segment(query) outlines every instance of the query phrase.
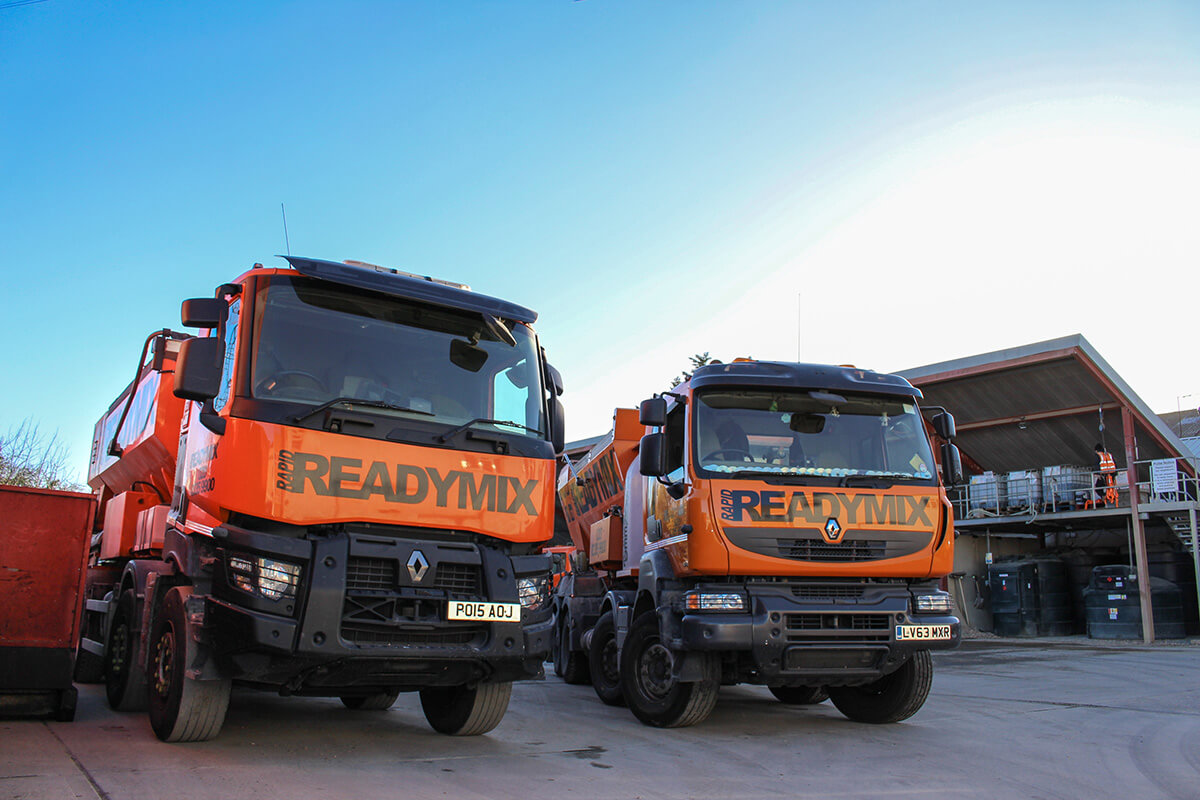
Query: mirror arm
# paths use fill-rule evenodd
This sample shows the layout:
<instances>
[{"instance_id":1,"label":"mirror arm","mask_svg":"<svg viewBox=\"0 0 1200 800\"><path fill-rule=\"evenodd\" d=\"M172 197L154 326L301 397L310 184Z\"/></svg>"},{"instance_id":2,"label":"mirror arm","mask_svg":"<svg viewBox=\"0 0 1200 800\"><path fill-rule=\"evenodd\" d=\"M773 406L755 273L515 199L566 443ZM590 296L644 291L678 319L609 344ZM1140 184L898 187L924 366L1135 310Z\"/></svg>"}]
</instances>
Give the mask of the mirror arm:
<instances>
[{"instance_id":1,"label":"mirror arm","mask_svg":"<svg viewBox=\"0 0 1200 800\"><path fill-rule=\"evenodd\" d=\"M569 476L573 477L576 481L577 485L581 487L586 485L587 478L581 475L575 467L574 461L566 454L564 452L561 456L565 461Z\"/></svg>"},{"instance_id":2,"label":"mirror arm","mask_svg":"<svg viewBox=\"0 0 1200 800\"><path fill-rule=\"evenodd\" d=\"M212 432L219 435L223 435L226 430L227 422L226 418L221 417L215 410L211 399L205 401L200 411L199 418L200 423L206 428Z\"/></svg>"}]
</instances>

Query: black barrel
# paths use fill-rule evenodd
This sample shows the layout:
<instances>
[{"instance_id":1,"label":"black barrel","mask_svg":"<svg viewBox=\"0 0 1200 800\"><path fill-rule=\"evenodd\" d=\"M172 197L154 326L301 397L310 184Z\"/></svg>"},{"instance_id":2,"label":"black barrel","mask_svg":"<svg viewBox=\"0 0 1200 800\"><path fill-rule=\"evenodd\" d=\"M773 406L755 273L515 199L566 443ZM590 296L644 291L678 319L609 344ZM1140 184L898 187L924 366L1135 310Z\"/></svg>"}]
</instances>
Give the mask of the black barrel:
<instances>
[{"instance_id":1,"label":"black barrel","mask_svg":"<svg viewBox=\"0 0 1200 800\"><path fill-rule=\"evenodd\" d=\"M990 592L993 615L993 632L1002 636L1055 636L1068 635L1074 632L1070 587L1064 562L1056 558L1029 558L993 564L989 569Z\"/></svg>"},{"instance_id":2,"label":"black barrel","mask_svg":"<svg viewBox=\"0 0 1200 800\"><path fill-rule=\"evenodd\" d=\"M1129 565L1110 565L1094 567L1092 580L1084 594L1085 612L1089 637L1099 639L1138 639L1142 637L1142 621L1140 603L1140 593L1143 583ZM1149 581L1156 639L1184 638L1186 634L1181 593L1175 584L1160 578L1151 577Z\"/></svg>"},{"instance_id":3,"label":"black barrel","mask_svg":"<svg viewBox=\"0 0 1200 800\"><path fill-rule=\"evenodd\" d=\"M1164 579L1176 585L1180 589L1185 629L1189 635L1200 634L1200 606L1198 602L1194 567L1192 556L1187 552L1168 545L1153 544L1148 546L1149 572L1151 576Z\"/></svg>"}]
</instances>

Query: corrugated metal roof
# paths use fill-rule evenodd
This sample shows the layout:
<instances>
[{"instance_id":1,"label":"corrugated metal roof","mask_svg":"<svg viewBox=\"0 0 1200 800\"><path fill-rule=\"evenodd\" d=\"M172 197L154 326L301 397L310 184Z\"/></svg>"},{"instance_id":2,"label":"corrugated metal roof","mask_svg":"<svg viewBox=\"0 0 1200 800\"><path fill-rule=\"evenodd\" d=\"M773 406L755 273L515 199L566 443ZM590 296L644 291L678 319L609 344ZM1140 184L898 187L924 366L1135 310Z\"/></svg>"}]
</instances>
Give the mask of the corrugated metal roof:
<instances>
[{"instance_id":1,"label":"corrugated metal roof","mask_svg":"<svg viewBox=\"0 0 1200 800\"><path fill-rule=\"evenodd\" d=\"M1129 409L1134 425L1138 460L1191 455L1176 433L1153 412L1080 334L901 371L901 375L925 393L924 407L942 406L954 414L958 423L958 444L964 455L984 470L1003 472L1063 464L1091 465L1094 461L1094 445L1102 441L1121 467L1126 466L1122 409Z\"/></svg>"}]
</instances>

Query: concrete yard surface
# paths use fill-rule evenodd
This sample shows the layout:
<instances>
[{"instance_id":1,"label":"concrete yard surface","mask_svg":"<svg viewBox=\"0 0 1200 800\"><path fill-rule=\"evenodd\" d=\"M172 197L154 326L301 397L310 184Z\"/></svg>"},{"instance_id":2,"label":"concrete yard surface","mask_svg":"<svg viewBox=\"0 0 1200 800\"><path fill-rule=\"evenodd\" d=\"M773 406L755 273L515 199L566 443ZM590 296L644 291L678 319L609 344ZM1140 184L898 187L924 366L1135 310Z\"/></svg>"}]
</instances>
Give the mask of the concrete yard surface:
<instances>
[{"instance_id":1,"label":"concrete yard surface","mask_svg":"<svg viewBox=\"0 0 1200 800\"><path fill-rule=\"evenodd\" d=\"M147 800L297 800L301 798L704 798L1096 798L1200 798L1200 647L1057 647L987 641L935 656L936 674L931 698L917 715L901 725L877 726L849 722L829 703L806 707L784 707L762 687L725 687L713 716L692 729L660 730L641 726L626 709L603 706L589 686L569 686L555 678L516 685L506 719L489 736L462 738L440 736L427 727L416 695L403 695L390 711L347 711L337 699L298 699L236 689L224 730L211 742L167 746L155 740L144 713L116 713L106 707L102 686L81 686L78 716L72 724L29 719L0 719L0 798Z\"/></svg>"}]
</instances>

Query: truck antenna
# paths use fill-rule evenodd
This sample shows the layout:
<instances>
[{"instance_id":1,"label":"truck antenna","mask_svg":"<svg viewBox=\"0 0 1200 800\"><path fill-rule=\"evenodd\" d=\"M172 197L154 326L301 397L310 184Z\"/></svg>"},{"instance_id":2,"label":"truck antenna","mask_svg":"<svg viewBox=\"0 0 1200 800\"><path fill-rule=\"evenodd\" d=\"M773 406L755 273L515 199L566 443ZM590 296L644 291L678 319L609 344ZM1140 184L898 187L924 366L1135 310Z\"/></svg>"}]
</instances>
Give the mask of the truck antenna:
<instances>
[{"instance_id":1,"label":"truck antenna","mask_svg":"<svg viewBox=\"0 0 1200 800\"><path fill-rule=\"evenodd\" d=\"M285 207L283 202L281 202L281 212L283 223L283 228L285 236L285 245L287 253L290 257L290 242L288 236Z\"/></svg>"}]
</instances>

